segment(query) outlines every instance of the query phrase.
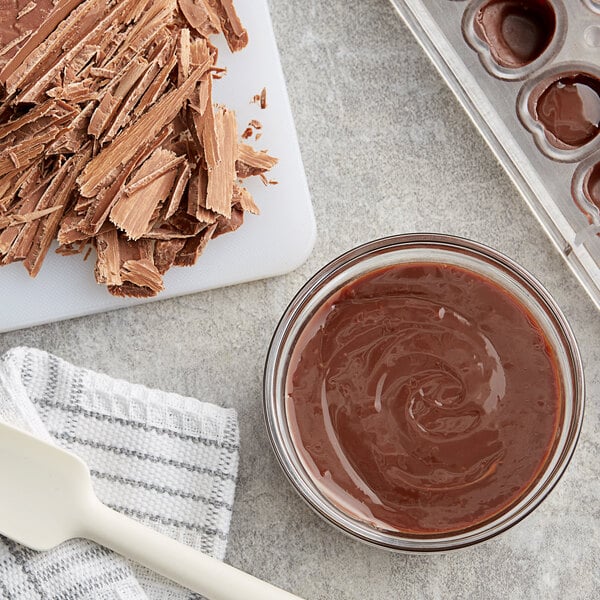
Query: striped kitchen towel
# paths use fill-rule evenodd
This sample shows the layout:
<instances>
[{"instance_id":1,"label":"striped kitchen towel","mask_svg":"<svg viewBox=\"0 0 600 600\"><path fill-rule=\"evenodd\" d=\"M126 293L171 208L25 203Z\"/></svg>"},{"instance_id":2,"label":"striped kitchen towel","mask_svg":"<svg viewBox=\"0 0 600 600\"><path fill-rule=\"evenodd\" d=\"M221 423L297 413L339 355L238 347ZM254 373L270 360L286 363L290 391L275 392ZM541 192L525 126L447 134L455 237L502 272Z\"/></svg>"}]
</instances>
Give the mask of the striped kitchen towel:
<instances>
[{"instance_id":1,"label":"striped kitchen towel","mask_svg":"<svg viewBox=\"0 0 600 600\"><path fill-rule=\"evenodd\" d=\"M70 364L48 353L28 348L15 348L0 358L0 419L49 439L79 455L89 465L96 494L107 505L180 541L221 559L225 553L237 472L239 439L236 412L210 404L114 379ZM180 600L200 597L94 544L83 540L70 541L49 552L34 552L0 536L0 598L7 600Z\"/></svg>"}]
</instances>

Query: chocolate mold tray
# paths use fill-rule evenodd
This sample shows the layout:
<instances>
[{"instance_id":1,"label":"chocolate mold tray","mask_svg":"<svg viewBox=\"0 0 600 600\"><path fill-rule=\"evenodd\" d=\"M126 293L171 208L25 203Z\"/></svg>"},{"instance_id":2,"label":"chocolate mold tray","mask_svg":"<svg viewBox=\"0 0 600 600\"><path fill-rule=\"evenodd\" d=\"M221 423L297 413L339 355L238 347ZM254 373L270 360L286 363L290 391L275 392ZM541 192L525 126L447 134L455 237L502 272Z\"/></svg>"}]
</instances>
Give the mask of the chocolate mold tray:
<instances>
[{"instance_id":1,"label":"chocolate mold tray","mask_svg":"<svg viewBox=\"0 0 600 600\"><path fill-rule=\"evenodd\" d=\"M567 263L600 310L600 0L390 0L393 4L468 114ZM496 13L502 13L505 24L494 30ZM565 129L564 120L575 120Z\"/></svg>"}]
</instances>

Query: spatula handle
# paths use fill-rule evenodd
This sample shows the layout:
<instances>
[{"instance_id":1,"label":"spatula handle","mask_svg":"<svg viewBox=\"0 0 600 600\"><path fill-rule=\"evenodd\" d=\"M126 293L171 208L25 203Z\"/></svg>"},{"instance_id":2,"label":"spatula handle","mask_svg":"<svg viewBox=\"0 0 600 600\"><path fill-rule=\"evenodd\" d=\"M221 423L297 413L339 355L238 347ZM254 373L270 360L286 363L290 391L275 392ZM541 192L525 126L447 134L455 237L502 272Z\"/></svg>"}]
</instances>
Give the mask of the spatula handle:
<instances>
[{"instance_id":1,"label":"spatula handle","mask_svg":"<svg viewBox=\"0 0 600 600\"><path fill-rule=\"evenodd\" d=\"M80 536L94 541L154 571L211 600L301 600L299 597L273 586L162 534L107 507L97 500L90 508L85 520L86 525Z\"/></svg>"}]
</instances>

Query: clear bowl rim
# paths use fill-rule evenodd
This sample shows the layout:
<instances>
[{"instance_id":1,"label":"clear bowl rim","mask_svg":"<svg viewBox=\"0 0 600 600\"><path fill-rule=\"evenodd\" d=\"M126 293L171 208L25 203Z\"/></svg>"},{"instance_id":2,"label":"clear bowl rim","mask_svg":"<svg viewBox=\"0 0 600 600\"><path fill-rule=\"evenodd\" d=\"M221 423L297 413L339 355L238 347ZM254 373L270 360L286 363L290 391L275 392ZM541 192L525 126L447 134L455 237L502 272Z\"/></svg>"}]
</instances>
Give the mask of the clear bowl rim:
<instances>
[{"instance_id":1,"label":"clear bowl rim","mask_svg":"<svg viewBox=\"0 0 600 600\"><path fill-rule=\"evenodd\" d=\"M541 283L530 273L506 255L482 243L454 235L434 233L407 233L378 238L355 247L337 256L315 272L298 290L282 314L272 336L265 363L263 383L263 411L268 437L281 468L295 490L311 509L331 525L353 538L374 546L400 552L421 554L450 551L468 547L488 540L513 527L539 506L561 479L574 453L582 427L585 403L585 384L582 360L574 333L557 303ZM389 251L414 246L433 247L468 252L508 271L518 283L534 295L537 302L548 311L565 344L573 377L572 418L562 426L570 431L563 448L555 448L553 457L560 452L561 456L552 470L546 468L539 478L546 481L527 503L519 507L519 511L503 521L505 513L476 529L449 536L398 536L387 533L348 517L321 493L308 488L287 455L276 418L277 398L273 398L276 370L281 357L283 336L291 323L302 316L301 303L318 284L331 279L354 262L364 260L377 251ZM520 501L528 497L529 491Z\"/></svg>"}]
</instances>

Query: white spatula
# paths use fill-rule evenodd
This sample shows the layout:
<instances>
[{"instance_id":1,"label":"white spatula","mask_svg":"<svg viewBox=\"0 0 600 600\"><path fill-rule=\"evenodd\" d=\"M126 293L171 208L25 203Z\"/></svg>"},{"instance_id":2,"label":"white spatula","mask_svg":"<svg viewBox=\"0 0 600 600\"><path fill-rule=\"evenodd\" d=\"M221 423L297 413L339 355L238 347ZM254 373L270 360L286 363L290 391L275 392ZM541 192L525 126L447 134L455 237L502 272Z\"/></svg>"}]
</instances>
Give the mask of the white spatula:
<instances>
[{"instance_id":1,"label":"white spatula","mask_svg":"<svg viewBox=\"0 0 600 600\"><path fill-rule=\"evenodd\" d=\"M85 463L74 455L11 426L0 422L0 533L34 550L48 550L71 538L88 538L212 600L300 600L298 597L251 576L161 534L107 507L98 500L93 491L89 471Z\"/></svg>"}]
</instances>

